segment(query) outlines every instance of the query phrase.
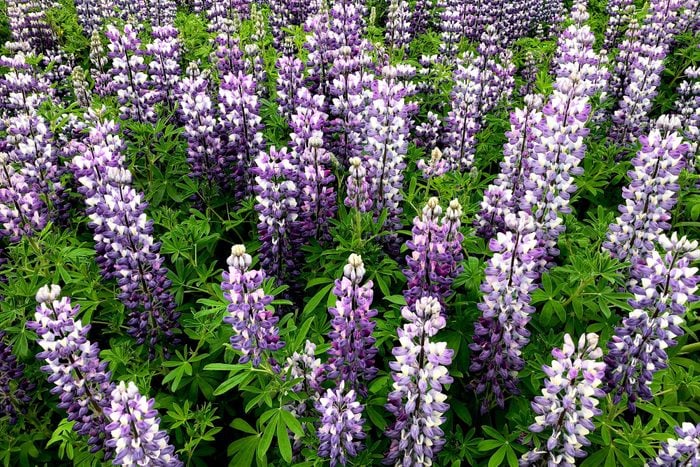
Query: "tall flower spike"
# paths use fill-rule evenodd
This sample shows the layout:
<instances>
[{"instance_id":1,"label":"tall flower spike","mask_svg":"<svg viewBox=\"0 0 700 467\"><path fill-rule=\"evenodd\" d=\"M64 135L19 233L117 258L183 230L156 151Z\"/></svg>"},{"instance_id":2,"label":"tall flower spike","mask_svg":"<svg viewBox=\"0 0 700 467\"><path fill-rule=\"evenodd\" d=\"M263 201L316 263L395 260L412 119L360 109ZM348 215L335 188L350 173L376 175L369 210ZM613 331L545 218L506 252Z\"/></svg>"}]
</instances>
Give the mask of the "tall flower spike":
<instances>
[{"instance_id":1,"label":"tall flower spike","mask_svg":"<svg viewBox=\"0 0 700 467\"><path fill-rule=\"evenodd\" d=\"M327 367L327 378L340 381L347 387L366 395L366 384L376 376L378 369L374 366L377 350L374 344L376 340L372 335L376 323L372 320L377 314L377 309L371 309L373 297L372 280L361 285L365 272L364 263L359 255L351 254L344 268L343 278L336 280L333 292L336 297L335 307L329 308L332 329L329 334L331 345Z\"/></svg>"},{"instance_id":2,"label":"tall flower spike","mask_svg":"<svg viewBox=\"0 0 700 467\"><path fill-rule=\"evenodd\" d=\"M303 84L304 65L302 61L295 57L284 55L278 59L276 67L278 71L278 76L276 81L277 87L277 100L279 111L286 121L290 121L295 109L295 99L297 91Z\"/></svg>"},{"instance_id":3,"label":"tall flower spike","mask_svg":"<svg viewBox=\"0 0 700 467\"><path fill-rule=\"evenodd\" d=\"M606 240L603 244L603 249L607 251L614 257L623 261L628 260L634 265L636 258L645 257L656 248L654 244L659 235L670 228L671 211L677 201L677 194L680 188L677 182L679 175L685 164L685 156L688 150L688 145L683 143L681 136L675 131L665 131L655 128L650 131L648 136L640 136L641 148L632 162L633 170L629 171L630 185L624 188L622 195L626 203L618 208L620 214L615 223L610 225ZM671 122L676 127L680 122L674 117Z\"/></svg>"},{"instance_id":4,"label":"tall flower spike","mask_svg":"<svg viewBox=\"0 0 700 467\"><path fill-rule=\"evenodd\" d=\"M674 429L679 438L672 438L663 443L660 451L657 457L647 463L647 467L689 466L694 467L700 464L700 424L696 425L686 422Z\"/></svg>"},{"instance_id":5,"label":"tall flower spike","mask_svg":"<svg viewBox=\"0 0 700 467\"><path fill-rule=\"evenodd\" d=\"M408 307L413 306L420 297L429 296L437 298L443 306L445 301L452 293L451 287L452 283L461 270L459 264L462 259L461 241L463 237L459 231L462 208L457 200L452 201L444 217L438 199L434 197L429 199L420 216L416 216L413 222L412 239L407 242L407 246L411 253L406 259L408 268L404 272L407 278L407 284L404 293Z\"/></svg>"},{"instance_id":6,"label":"tall flower spike","mask_svg":"<svg viewBox=\"0 0 700 467\"><path fill-rule=\"evenodd\" d=\"M439 301L433 297L423 297L412 307L403 307L402 316L408 322L398 329L399 345L392 350L395 360L389 363L392 373L393 385L385 408L397 419L387 428L386 435L392 441L383 463L390 465L402 465L406 466L431 465L445 443L444 434L440 427L445 420L444 414L448 411L447 395L443 393L443 386L453 383L446 366L451 363L454 351L448 348L446 342L436 342L430 341L446 324Z\"/></svg>"},{"instance_id":7,"label":"tall flower spike","mask_svg":"<svg viewBox=\"0 0 700 467\"><path fill-rule=\"evenodd\" d=\"M521 466L539 465L545 462L549 465L575 467L577 459L585 457L587 453L581 448L590 444L586 436L595 429L592 418L603 413L598 407L599 399L606 394L600 388L606 365L599 360L603 354L598 344L599 338L596 334L590 333L581 336L576 347L569 333L564 335L564 345L562 349L555 349L551 352L555 359L550 366L542 366L547 378L541 391L542 395L535 398L531 405L536 414L535 423L529 427L532 432L538 433L548 429L552 431L545 445L541 449L535 449L524 454L519 462Z\"/></svg>"},{"instance_id":8,"label":"tall flower spike","mask_svg":"<svg viewBox=\"0 0 700 467\"><path fill-rule=\"evenodd\" d=\"M115 456L111 463L115 465L123 465L127 466L138 465L161 467L179 467L184 465L175 454L175 448L168 443L168 435L159 428L158 412L154 408L154 399L148 399L140 394L138 389L132 381L126 384L122 381L111 392L111 405L105 408L105 414L111 422L104 428L110 437L105 444L114 449Z\"/></svg>"},{"instance_id":9,"label":"tall flower spike","mask_svg":"<svg viewBox=\"0 0 700 467\"><path fill-rule=\"evenodd\" d=\"M18 362L17 358L12 352L12 347L7 341L6 333L0 330L0 419L6 417L11 425L16 423L20 414L26 413L27 405L32 401L31 393L35 386L24 375L24 364Z\"/></svg>"},{"instance_id":10,"label":"tall flower spike","mask_svg":"<svg viewBox=\"0 0 700 467\"><path fill-rule=\"evenodd\" d=\"M228 314L224 319L225 323L230 324L233 328L234 334L231 338L231 344L234 349L242 352L240 363L251 361L254 367L258 367L262 361L264 351L273 352L280 349L284 346L284 342L280 340L278 330L276 326L278 320L271 305L274 297L265 294L263 287L265 273L260 270L251 270L252 257L247 253L244 245L234 245L227 261L229 267L228 271L224 271L221 285L225 298L229 301ZM275 369L278 363L268 355L271 364Z\"/></svg>"},{"instance_id":11,"label":"tall flower spike","mask_svg":"<svg viewBox=\"0 0 700 467\"><path fill-rule=\"evenodd\" d=\"M321 137L315 136L308 141L308 145L298 157L299 163L298 179L299 191L299 209L300 233L305 239L315 238L322 242L330 239L329 230L330 220L334 218L337 210L336 204L335 177L332 172L332 163L333 155L322 147L323 141Z\"/></svg>"},{"instance_id":12,"label":"tall flower spike","mask_svg":"<svg viewBox=\"0 0 700 467\"><path fill-rule=\"evenodd\" d=\"M317 433L320 443L318 450L319 457L330 458L330 466L346 465L349 457L354 457L362 447L362 440L366 436L362 428L365 421L360 417L364 407L356 400L355 391L351 389L346 392L345 387L345 381L341 381L337 387L328 389L324 395L316 402L316 409L320 415L320 425Z\"/></svg>"},{"instance_id":13,"label":"tall flower spike","mask_svg":"<svg viewBox=\"0 0 700 467\"><path fill-rule=\"evenodd\" d=\"M37 341L43 350L36 356L47 363L40 369L50 375L48 381L54 385L50 392L60 398L58 406L68 412L68 421L76 421L72 428L78 433L87 437L92 453L103 449L107 460L112 456L113 447L106 443L107 433L105 429L108 422L105 411L110 402L110 394L114 386L110 380L110 373L107 369L107 363L99 360L99 346L86 338L91 325L84 325L77 317L79 306L71 306L71 300L66 297L60 298L61 289L57 284L40 288L36 295L37 305L34 321L27 322L27 327L37 333Z\"/></svg>"},{"instance_id":14,"label":"tall flower spike","mask_svg":"<svg viewBox=\"0 0 700 467\"><path fill-rule=\"evenodd\" d=\"M489 411L493 402L500 407L504 407L507 393L518 394L518 374L525 366L521 355L523 347L529 342L529 332L526 327L535 308L530 304L530 295L536 287L542 251L538 246L534 221L528 213L521 211L518 215L510 214L506 217L507 232L499 233L489 241L489 247L494 253L485 270L486 277L480 289L484 292L483 301L478 306L483 315L474 324L473 344L469 347L474 352L469 371L477 377L474 383L477 394L485 395L482 404L482 412Z\"/></svg>"},{"instance_id":15,"label":"tall flower spike","mask_svg":"<svg viewBox=\"0 0 700 467\"><path fill-rule=\"evenodd\" d=\"M296 182L296 166L286 148L276 149L273 145L268 152L260 152L255 161L256 165L254 169L255 181L256 204L255 208L258 213L258 231L262 244L260 249L261 267L269 275L275 277L279 284L294 278L299 269L299 265L295 259L299 254L300 237L298 227L298 186Z\"/></svg>"},{"instance_id":16,"label":"tall flower spike","mask_svg":"<svg viewBox=\"0 0 700 467\"><path fill-rule=\"evenodd\" d=\"M154 26L152 32L153 41L147 45L146 53L151 57L149 68L150 77L154 84L153 101L162 103L170 110L174 110L176 106L176 89L180 80L181 70L180 66L181 54L181 47L178 35L178 30L172 25Z\"/></svg>"},{"instance_id":17,"label":"tall flower spike","mask_svg":"<svg viewBox=\"0 0 700 467\"><path fill-rule=\"evenodd\" d=\"M681 120L681 130L685 138L690 144L690 150L687 157L688 161L687 166L691 169L695 167L696 159L700 153L700 67L688 67L684 73L686 78L682 81L677 90L678 96L675 106ZM699 14L698 16L700 21L700 3L698 3Z\"/></svg>"},{"instance_id":18,"label":"tall flower spike","mask_svg":"<svg viewBox=\"0 0 700 467\"><path fill-rule=\"evenodd\" d=\"M633 309L618 328L608 344L609 352L605 359L607 366L605 374L606 391L612 393L614 402L619 402L626 394L628 407L634 411L637 399L649 400L653 397L650 388L654 373L667 367L667 348L676 345L676 338L684 334L681 325L688 304L698 300L697 291L700 278L697 274L699 268L689 266L700 257L697 241L691 241L674 233L669 237L662 233L658 238L663 254L653 250L632 265L637 270L633 276L640 278L632 287L634 298L629 301Z\"/></svg>"},{"instance_id":19,"label":"tall flower spike","mask_svg":"<svg viewBox=\"0 0 700 467\"><path fill-rule=\"evenodd\" d=\"M347 180L347 196L345 200L345 205L350 208L355 209L360 212L368 212L372 206L372 201L369 192L369 183L367 179L367 172L362 160L358 157L354 157L349 160L349 174Z\"/></svg>"}]
</instances>

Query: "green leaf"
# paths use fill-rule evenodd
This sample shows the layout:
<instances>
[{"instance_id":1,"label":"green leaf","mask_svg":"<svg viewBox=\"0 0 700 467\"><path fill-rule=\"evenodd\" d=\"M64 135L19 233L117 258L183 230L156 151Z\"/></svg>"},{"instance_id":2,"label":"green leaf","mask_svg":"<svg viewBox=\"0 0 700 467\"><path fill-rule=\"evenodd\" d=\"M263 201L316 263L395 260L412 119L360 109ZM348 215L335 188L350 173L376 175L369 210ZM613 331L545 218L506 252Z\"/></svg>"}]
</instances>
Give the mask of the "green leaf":
<instances>
[{"instance_id":1,"label":"green leaf","mask_svg":"<svg viewBox=\"0 0 700 467\"><path fill-rule=\"evenodd\" d=\"M284 423L277 423L277 438L279 449L283 459L287 462L291 462L292 458L292 450L288 432Z\"/></svg>"},{"instance_id":2,"label":"green leaf","mask_svg":"<svg viewBox=\"0 0 700 467\"><path fill-rule=\"evenodd\" d=\"M284 409L280 409L282 420L288 429L298 436L303 436L304 434L303 428L301 424L297 418L292 414Z\"/></svg>"},{"instance_id":3,"label":"green leaf","mask_svg":"<svg viewBox=\"0 0 700 467\"><path fill-rule=\"evenodd\" d=\"M334 285L333 283L332 283L325 286L316 293L309 301L305 306L303 310L302 314L306 314L311 311L315 310L320 303L323 299L329 292Z\"/></svg>"},{"instance_id":4,"label":"green leaf","mask_svg":"<svg viewBox=\"0 0 700 467\"><path fill-rule=\"evenodd\" d=\"M495 429L487 425L482 426L482 428L485 434L486 434L492 438L502 441L502 444L505 444L506 440L500 432L499 432Z\"/></svg>"},{"instance_id":5,"label":"green leaf","mask_svg":"<svg viewBox=\"0 0 700 467\"><path fill-rule=\"evenodd\" d=\"M279 419L279 412L276 413L269 421L265 427L262 437L258 446L257 453L258 458L262 458L264 454L268 451L277 426Z\"/></svg>"},{"instance_id":6,"label":"green leaf","mask_svg":"<svg viewBox=\"0 0 700 467\"><path fill-rule=\"evenodd\" d=\"M244 420L240 418L236 418L231 422L230 426L233 428L246 433L257 435L258 433L249 423Z\"/></svg>"},{"instance_id":7,"label":"green leaf","mask_svg":"<svg viewBox=\"0 0 700 467\"><path fill-rule=\"evenodd\" d=\"M508 450L508 446L503 446L493 454L489 460L488 467L500 467L502 464L502 462L505 457Z\"/></svg>"}]
</instances>

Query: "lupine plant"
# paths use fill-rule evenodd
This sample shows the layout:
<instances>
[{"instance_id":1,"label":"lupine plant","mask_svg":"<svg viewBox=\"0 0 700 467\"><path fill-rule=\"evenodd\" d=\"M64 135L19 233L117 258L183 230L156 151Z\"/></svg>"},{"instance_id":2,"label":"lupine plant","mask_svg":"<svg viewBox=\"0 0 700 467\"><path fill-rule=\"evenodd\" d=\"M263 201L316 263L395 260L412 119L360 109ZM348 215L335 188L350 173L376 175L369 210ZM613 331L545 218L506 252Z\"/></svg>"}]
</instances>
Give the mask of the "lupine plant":
<instances>
[{"instance_id":1,"label":"lupine plant","mask_svg":"<svg viewBox=\"0 0 700 467\"><path fill-rule=\"evenodd\" d=\"M0 465L281 466L700 466L700 381L698 312L700 213L698 146L700 139L700 2L696 0L309 0L6 0L0 10Z\"/></svg>"}]
</instances>

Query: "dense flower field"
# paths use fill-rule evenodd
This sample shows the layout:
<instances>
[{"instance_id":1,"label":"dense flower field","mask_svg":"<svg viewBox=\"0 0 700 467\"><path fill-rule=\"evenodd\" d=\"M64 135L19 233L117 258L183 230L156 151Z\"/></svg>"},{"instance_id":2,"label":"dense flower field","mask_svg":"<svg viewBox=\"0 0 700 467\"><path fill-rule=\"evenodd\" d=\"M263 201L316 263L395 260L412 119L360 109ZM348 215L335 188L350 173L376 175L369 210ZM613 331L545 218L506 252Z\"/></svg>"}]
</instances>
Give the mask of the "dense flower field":
<instances>
[{"instance_id":1,"label":"dense flower field","mask_svg":"<svg viewBox=\"0 0 700 467\"><path fill-rule=\"evenodd\" d=\"M700 324L697 320L700 248L700 0L224 0L0 0L0 465L283 466L287 465L504 466L700 466Z\"/></svg>"}]
</instances>

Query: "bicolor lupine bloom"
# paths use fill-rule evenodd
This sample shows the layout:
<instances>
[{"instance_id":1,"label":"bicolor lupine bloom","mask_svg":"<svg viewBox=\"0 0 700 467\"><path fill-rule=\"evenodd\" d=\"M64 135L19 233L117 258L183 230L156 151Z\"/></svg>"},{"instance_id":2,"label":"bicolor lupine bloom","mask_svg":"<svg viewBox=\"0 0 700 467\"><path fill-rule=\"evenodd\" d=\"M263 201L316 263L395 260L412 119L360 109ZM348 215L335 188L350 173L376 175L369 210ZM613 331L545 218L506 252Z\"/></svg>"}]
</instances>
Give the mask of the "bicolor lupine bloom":
<instances>
[{"instance_id":1,"label":"bicolor lupine bloom","mask_svg":"<svg viewBox=\"0 0 700 467\"><path fill-rule=\"evenodd\" d=\"M320 241L330 240L329 230L330 220L334 218L337 211L335 185L335 177L331 171L333 155L322 147L323 141L321 137L315 136L309 140L306 148L297 156L299 165L298 169L299 209L299 233L306 239L314 238Z\"/></svg>"},{"instance_id":2,"label":"bicolor lupine bloom","mask_svg":"<svg viewBox=\"0 0 700 467\"><path fill-rule=\"evenodd\" d=\"M406 49L412 39L411 8L406 0L390 0L387 10L387 19L385 35L387 46L398 49Z\"/></svg>"},{"instance_id":3,"label":"bicolor lupine bloom","mask_svg":"<svg viewBox=\"0 0 700 467\"><path fill-rule=\"evenodd\" d=\"M671 211L677 201L677 194L680 189L678 178L681 171L685 166L685 156L688 151L688 147L676 131L663 131L655 127L646 135L639 137L642 147L632 160L633 170L629 171L630 183L621 193L626 203L618 207L620 215L610 227L603 248L615 258L630 261L633 266L637 257L645 257L655 249L655 242L659 235L670 228ZM670 122L676 128L680 123L676 117L671 117Z\"/></svg>"},{"instance_id":4,"label":"bicolor lupine bloom","mask_svg":"<svg viewBox=\"0 0 700 467\"><path fill-rule=\"evenodd\" d=\"M408 148L409 129L411 124L410 105L406 103L404 97L413 90L396 78L397 70L393 67L385 67L383 71L384 78L374 82L372 86L372 101L367 110L366 144L364 150L364 162L366 163L370 186L370 197L373 201L373 212L377 218L386 208L387 216L385 227L386 231L395 231L401 228L400 215L402 211L401 203L402 197L403 172L406 166L405 159ZM397 252L398 248L396 236L389 236L390 250Z\"/></svg>"},{"instance_id":5,"label":"bicolor lupine bloom","mask_svg":"<svg viewBox=\"0 0 700 467\"><path fill-rule=\"evenodd\" d=\"M0 418L6 418L11 426L16 423L20 414L26 413L27 406L32 400L31 393L35 386L24 376L24 364L20 363L17 358L13 353L12 345L7 342L7 337L5 331L0 331Z\"/></svg>"},{"instance_id":6,"label":"bicolor lupine bloom","mask_svg":"<svg viewBox=\"0 0 700 467\"><path fill-rule=\"evenodd\" d=\"M403 307L402 316L408 322L398 329L399 345L391 351L395 359L389 363L392 373L393 383L386 408L396 419L387 429L386 434L392 441L383 463L390 465L415 466L419 465L430 466L445 443L444 433L440 427L445 420L444 415L450 407L446 402L447 396L443 391L443 386L453 383L446 366L452 362L454 351L448 348L446 342L435 342L431 340L446 324L442 308L438 300L433 297L422 297L411 307Z\"/></svg>"},{"instance_id":7,"label":"bicolor lupine bloom","mask_svg":"<svg viewBox=\"0 0 700 467\"><path fill-rule=\"evenodd\" d=\"M284 347L284 342L280 340L277 325L278 319L271 304L274 297L265 293L263 287L265 273L261 270L250 269L252 262L252 257L246 253L245 245L234 245L227 261L229 271L224 271L221 285L225 297L229 304L227 308L228 314L223 321L232 326L234 333L230 340L232 347L242 353L239 362L244 364L251 360L253 367L258 367L263 359L263 354L267 352L266 356L273 368L277 368L277 362L268 354Z\"/></svg>"},{"instance_id":8,"label":"bicolor lupine bloom","mask_svg":"<svg viewBox=\"0 0 700 467\"><path fill-rule=\"evenodd\" d=\"M122 32L113 25L108 25L105 33L110 42L108 46L109 50L108 56L112 61L112 66L110 71L111 81L109 85L110 92L116 94L120 107L120 119L130 119L141 122L151 122L155 121L156 116L150 96L151 83L148 74L148 67L145 62L143 53L140 49L141 43L136 29L132 24L126 23Z\"/></svg>"},{"instance_id":9,"label":"bicolor lupine bloom","mask_svg":"<svg viewBox=\"0 0 700 467\"><path fill-rule=\"evenodd\" d=\"M595 429L592 419L603 412L598 408L600 398L606 393L600 388L605 371L605 364L600 360L603 354L602 349L598 346L599 336L593 333L580 336L577 346L569 334L565 334L563 347L552 351L554 359L550 366L543 366L543 370L547 378L541 391L542 395L535 398L531 405L536 414L535 423L529 427L532 432L539 433L545 430L552 430L545 445L528 452L520 460L520 466L540 465L545 463L550 466L575 467L577 459L585 457L586 453L582 448L590 444L586 436Z\"/></svg>"},{"instance_id":10,"label":"bicolor lupine bloom","mask_svg":"<svg viewBox=\"0 0 700 467\"><path fill-rule=\"evenodd\" d=\"M581 173L580 163L585 154L586 147L582 140L589 134L586 124L590 116L590 98L604 87L608 73L600 64L600 59L593 50L594 36L589 26L583 24L589 16L583 3L576 2L572 11L573 24L564 31L559 41L555 71L554 91L542 110L543 118L537 125L539 130L534 146L528 177L525 181L525 191L520 207L533 214L538 232L538 239L550 263L558 255L557 240L565 228L560 214L570 213L569 199L576 190L573 176Z\"/></svg>"},{"instance_id":11,"label":"bicolor lupine bloom","mask_svg":"<svg viewBox=\"0 0 700 467\"><path fill-rule=\"evenodd\" d=\"M22 43L27 43L30 49L34 51L38 54L47 52L56 48L57 44L57 38L47 18L46 13L47 9L41 0L9 0L7 3L7 17L9 21L9 27L12 39L17 42Z\"/></svg>"},{"instance_id":12,"label":"bicolor lupine bloom","mask_svg":"<svg viewBox=\"0 0 700 467\"><path fill-rule=\"evenodd\" d=\"M169 290L171 282L167 277L167 270L160 252L160 246L153 237L153 221L148 219L145 213L147 205L143 194L136 191L131 184L131 174L125 167L120 140L110 133L117 130L118 126L111 122L94 128L85 144L78 143L77 150L72 162L72 169L81 186L80 190L84 195L91 227L94 232L99 265L105 278L116 278L120 288L119 298L130 312L128 320L129 333L139 343L147 343L152 356L158 343L166 345L177 341L174 332L179 326L175 300Z\"/></svg>"},{"instance_id":13,"label":"bicolor lupine bloom","mask_svg":"<svg viewBox=\"0 0 700 467\"><path fill-rule=\"evenodd\" d=\"M129 466L138 465L161 467L179 467L183 465L175 453L174 447L169 444L168 434L159 428L158 412L154 407L154 399L148 399L140 393L133 381L126 384L122 381L110 393L110 405L104 408L104 413L110 423L104 427L108 435L106 445L114 450L113 464Z\"/></svg>"},{"instance_id":14,"label":"bicolor lupine bloom","mask_svg":"<svg viewBox=\"0 0 700 467\"><path fill-rule=\"evenodd\" d=\"M671 466L676 467L688 466L693 467L700 465L700 424L694 425L686 421L680 426L674 428L678 438L671 438L663 443L657 457L647 463L647 467L667 467Z\"/></svg>"},{"instance_id":15,"label":"bicolor lupine bloom","mask_svg":"<svg viewBox=\"0 0 700 467\"><path fill-rule=\"evenodd\" d=\"M35 115L40 104L53 96L53 92L48 81L38 73L37 69L28 62L34 57L21 51L11 56L0 56L0 66L7 69L0 78L0 116L7 118L22 114Z\"/></svg>"},{"instance_id":16,"label":"bicolor lupine bloom","mask_svg":"<svg viewBox=\"0 0 700 467\"><path fill-rule=\"evenodd\" d=\"M320 385L324 367L320 358L316 358L315 354L316 350L316 345L308 340L306 340L303 353L295 352L288 358L282 373L292 379L300 379L300 382L293 386L292 390L296 393L304 393L307 397L302 397L300 401L295 401L285 408L295 415L298 418L307 417L321 396L322 389ZM292 435L294 453L299 453L303 444L300 436ZM303 428L306 424L302 423Z\"/></svg>"},{"instance_id":17,"label":"bicolor lupine bloom","mask_svg":"<svg viewBox=\"0 0 700 467\"><path fill-rule=\"evenodd\" d=\"M608 51L612 51L616 48L626 29L635 11L634 0L610 0L606 6L606 11L609 17L608 24L605 33L603 48Z\"/></svg>"},{"instance_id":18,"label":"bicolor lupine bloom","mask_svg":"<svg viewBox=\"0 0 700 467\"><path fill-rule=\"evenodd\" d=\"M257 84L252 76L239 71L225 74L221 79L219 93L219 106L220 122L223 134L228 136L225 148L226 159L234 169L234 179L233 184L236 195L241 199L252 192L254 174L252 168L256 159L265 149L262 132L263 126L259 112L260 106L256 92Z\"/></svg>"},{"instance_id":19,"label":"bicolor lupine bloom","mask_svg":"<svg viewBox=\"0 0 700 467\"><path fill-rule=\"evenodd\" d=\"M326 378L344 383L348 389L357 391L366 396L367 388L366 383L375 377L378 370L374 365L377 352L375 345L375 339L372 335L376 323L372 320L377 314L377 310L371 308L373 297L373 284L371 280L362 284L365 272L364 263L359 255L351 254L343 271L343 278L335 281L333 292L336 298L336 306L329 308L331 323L329 358L326 367Z\"/></svg>"},{"instance_id":20,"label":"bicolor lupine bloom","mask_svg":"<svg viewBox=\"0 0 700 467\"><path fill-rule=\"evenodd\" d=\"M699 279L697 267L691 267L692 263L700 258L699 241L692 241L685 237L679 238L675 232L669 237L664 234L659 235L658 241L663 253L653 250L637 260L633 267L636 271L633 275L640 279L630 287L634 297L629 302L633 310L622 322L608 344L609 352L605 359L607 365L605 377L606 391L613 394L614 402L618 402L626 394L628 407L634 411L637 400L650 400L653 396L650 387L654 374L667 366L666 348L676 345L676 338L684 334L681 326L685 312L689 304L698 300L697 292Z\"/></svg>"},{"instance_id":21,"label":"bicolor lupine bloom","mask_svg":"<svg viewBox=\"0 0 700 467\"><path fill-rule=\"evenodd\" d=\"M331 41L334 46L333 48L337 50L344 46L349 46L354 53L359 52L365 27L364 18L367 13L364 1L354 0L336 0L331 6L329 14L329 28Z\"/></svg>"},{"instance_id":22,"label":"bicolor lupine bloom","mask_svg":"<svg viewBox=\"0 0 700 467\"><path fill-rule=\"evenodd\" d=\"M181 47L178 35L178 30L172 25L154 26L151 33L153 40L146 46L146 54L150 56L149 72L153 85L151 102L162 102L170 110L174 110L176 106L176 89L180 79L181 70L180 66L181 54Z\"/></svg>"},{"instance_id":23,"label":"bicolor lupine bloom","mask_svg":"<svg viewBox=\"0 0 700 467\"><path fill-rule=\"evenodd\" d=\"M539 247L534 219L527 212L521 211L517 215L511 214L505 217L506 231L498 233L489 243L489 247L494 253L485 270L486 276L481 288L484 293L483 301L477 305L482 314L474 326L473 344L469 345L473 353L470 371L475 377L474 386L477 394L483 395L482 411L488 411L494 403L502 408L507 394L518 394L518 374L524 367L522 349L530 341L527 326L535 309L530 303L530 295L537 286L543 251Z\"/></svg>"},{"instance_id":24,"label":"bicolor lupine bloom","mask_svg":"<svg viewBox=\"0 0 700 467\"><path fill-rule=\"evenodd\" d=\"M304 63L296 57L284 55L278 59L276 66L278 72L278 76L276 81L277 87L277 101L280 114L284 117L285 121L289 122L296 108L295 101L296 94L298 89L303 86Z\"/></svg>"},{"instance_id":25,"label":"bicolor lupine bloom","mask_svg":"<svg viewBox=\"0 0 700 467\"><path fill-rule=\"evenodd\" d=\"M275 277L279 283L292 279L300 269L295 259L299 254L299 246L302 239L298 227L299 207L298 202L297 167L292 160L292 156L286 148L276 149L273 145L268 152L260 152L256 159L253 171L255 178L254 190L256 194L256 204L255 208L258 213L258 232L262 244L260 249L261 267L270 276Z\"/></svg>"},{"instance_id":26,"label":"bicolor lupine bloom","mask_svg":"<svg viewBox=\"0 0 700 467\"><path fill-rule=\"evenodd\" d=\"M480 236L489 239L497 233L505 231L505 217L509 214L516 214L520 207L520 202L525 192L525 181L529 178L532 159L535 149L535 142L541 135L541 129L535 124L541 122L542 116L543 98L539 95L529 95L525 97L525 107L510 113L511 128L506 134L508 140L504 145L504 160L500 164L501 170L494 181L484 192L484 197L481 203L481 210L477 215L474 223Z\"/></svg>"},{"instance_id":27,"label":"bicolor lupine bloom","mask_svg":"<svg viewBox=\"0 0 700 467\"><path fill-rule=\"evenodd\" d=\"M355 457L359 451L363 448L362 441L365 437L363 430L364 421L361 416L364 407L356 400L356 393L353 389L345 390L345 381L341 381L337 387L328 389L316 403L316 409L320 415L320 423L317 434L320 443L318 450L319 456L330 459L330 466L346 465L348 458Z\"/></svg>"},{"instance_id":28,"label":"bicolor lupine bloom","mask_svg":"<svg viewBox=\"0 0 700 467\"><path fill-rule=\"evenodd\" d=\"M93 92L98 95L103 97L109 94L111 85L110 69L105 48L102 42L100 31L94 30L90 37L90 47L89 56L91 67L90 71L94 82Z\"/></svg>"},{"instance_id":29,"label":"bicolor lupine bloom","mask_svg":"<svg viewBox=\"0 0 700 467\"><path fill-rule=\"evenodd\" d=\"M211 192L214 187L226 187L230 182L229 177L233 169L228 165L230 161L225 157L224 148L227 143L222 140L223 136L217 127L216 106L209 94L209 80L200 73L195 72L192 76L183 77L177 87L177 93L179 97L178 111L179 119L184 125L184 135L187 141L187 160L190 167L190 177L204 181Z\"/></svg>"},{"instance_id":30,"label":"bicolor lupine bloom","mask_svg":"<svg viewBox=\"0 0 700 467\"><path fill-rule=\"evenodd\" d=\"M438 199L434 197L429 199L421 214L415 217L413 222L412 239L407 242L407 246L411 253L406 258L408 268L404 270L407 280L404 296L410 308L423 296L431 296L437 298L444 307L445 300L453 293L451 287L454 280L461 271L460 263L463 258L461 242L464 238L460 231L462 208L458 200L452 200L444 215Z\"/></svg>"},{"instance_id":31,"label":"bicolor lupine bloom","mask_svg":"<svg viewBox=\"0 0 700 467\"><path fill-rule=\"evenodd\" d=\"M114 6L110 0L98 3L88 0L76 0L75 2L77 17L78 21L82 27L86 35L91 35L96 30L100 29L105 18L111 14Z\"/></svg>"},{"instance_id":32,"label":"bicolor lupine bloom","mask_svg":"<svg viewBox=\"0 0 700 467\"><path fill-rule=\"evenodd\" d=\"M322 12L311 16L304 22L304 31L307 32L304 47L308 52L306 67L307 72L307 76L306 80L309 91L313 94L319 94L328 98L330 97L329 86L330 86L329 73L335 59L335 51L329 27L329 18L327 12Z\"/></svg>"},{"instance_id":33,"label":"bicolor lupine bloom","mask_svg":"<svg viewBox=\"0 0 700 467\"><path fill-rule=\"evenodd\" d=\"M354 157L349 160L349 174L346 182L347 186L347 196L343 204L350 208L355 209L359 212L368 212L371 208L373 203L369 193L370 187L367 177L367 172L364 162L358 157Z\"/></svg>"},{"instance_id":34,"label":"bicolor lupine bloom","mask_svg":"<svg viewBox=\"0 0 700 467\"><path fill-rule=\"evenodd\" d=\"M49 374L49 382L53 384L51 393L58 396L60 400L58 406L68 412L68 421L74 421L73 429L78 433L87 437L92 453L103 449L107 460L112 456L113 447L106 443L107 434L105 427L109 423L104 411L109 405L111 392L114 387L110 379L110 373L107 369L107 362L99 361L99 346L86 338L91 325L84 325L77 317L79 306L72 306L69 297L60 298L61 288L57 285L43 286L36 294L37 306L34 321L27 322L27 327L36 332L38 345L44 350L37 354L37 358L45 361L42 371Z\"/></svg>"},{"instance_id":35,"label":"bicolor lupine bloom","mask_svg":"<svg viewBox=\"0 0 700 467\"><path fill-rule=\"evenodd\" d=\"M73 87L73 92L77 103L82 107L90 107L92 97L86 77L86 72L81 66L75 66L71 74L71 79Z\"/></svg>"},{"instance_id":36,"label":"bicolor lupine bloom","mask_svg":"<svg viewBox=\"0 0 700 467\"><path fill-rule=\"evenodd\" d=\"M700 67L688 67L684 73L686 78L682 81L677 90L679 96L675 106L681 120L681 130L686 140L690 143L691 147L688 156L688 167L693 168L695 164L695 159L700 153Z\"/></svg>"},{"instance_id":37,"label":"bicolor lupine bloom","mask_svg":"<svg viewBox=\"0 0 700 467\"><path fill-rule=\"evenodd\" d=\"M620 144L633 142L638 136L646 131L649 123L648 113L658 92L658 88L664 68L664 62L680 20L680 13L686 3L682 0L654 0L650 4L648 13L641 28L632 27L628 29L625 39L620 46L622 53L617 57L610 89L612 97L619 100L613 116L613 124L610 135Z\"/></svg>"}]
</instances>

